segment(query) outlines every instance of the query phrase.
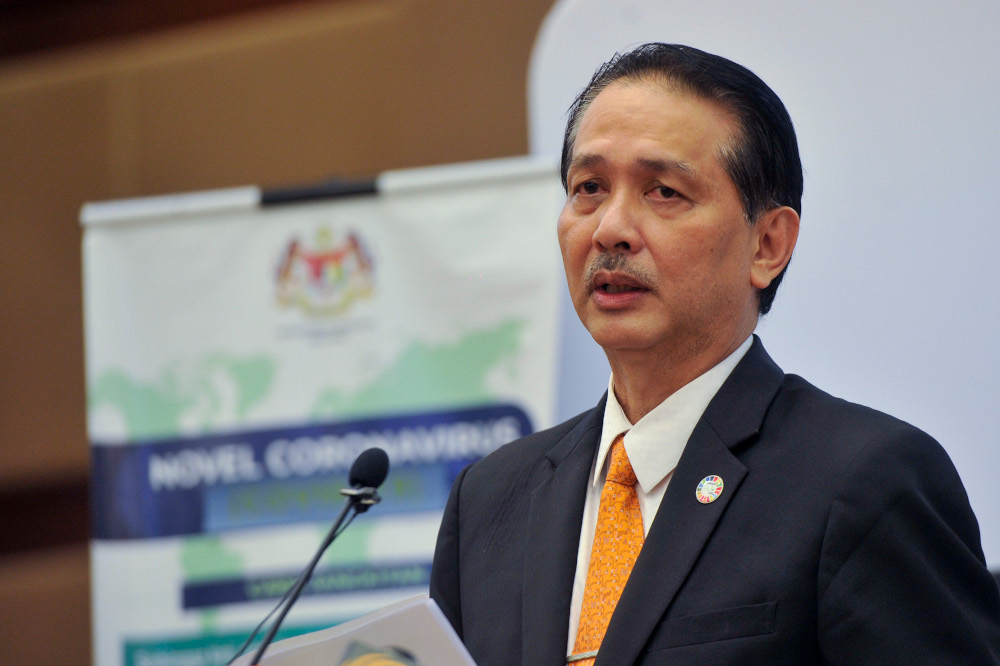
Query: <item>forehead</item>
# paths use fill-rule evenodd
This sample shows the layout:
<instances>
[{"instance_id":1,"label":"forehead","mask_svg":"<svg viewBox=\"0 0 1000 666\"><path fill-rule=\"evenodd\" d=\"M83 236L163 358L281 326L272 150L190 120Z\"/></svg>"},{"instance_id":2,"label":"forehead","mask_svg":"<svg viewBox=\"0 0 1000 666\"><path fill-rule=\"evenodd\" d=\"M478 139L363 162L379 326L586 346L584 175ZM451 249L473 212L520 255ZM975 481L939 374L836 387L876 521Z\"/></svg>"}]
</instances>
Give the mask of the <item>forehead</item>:
<instances>
[{"instance_id":1,"label":"forehead","mask_svg":"<svg viewBox=\"0 0 1000 666\"><path fill-rule=\"evenodd\" d=\"M666 159L674 163L700 164L704 169L710 162L718 166L718 157L730 144L738 125L734 116L720 104L680 89L668 82L644 79L640 80L619 80L609 85L597 95L581 115L574 140L571 165L594 154L619 153L626 146L639 153L636 158L646 161Z\"/></svg>"}]
</instances>

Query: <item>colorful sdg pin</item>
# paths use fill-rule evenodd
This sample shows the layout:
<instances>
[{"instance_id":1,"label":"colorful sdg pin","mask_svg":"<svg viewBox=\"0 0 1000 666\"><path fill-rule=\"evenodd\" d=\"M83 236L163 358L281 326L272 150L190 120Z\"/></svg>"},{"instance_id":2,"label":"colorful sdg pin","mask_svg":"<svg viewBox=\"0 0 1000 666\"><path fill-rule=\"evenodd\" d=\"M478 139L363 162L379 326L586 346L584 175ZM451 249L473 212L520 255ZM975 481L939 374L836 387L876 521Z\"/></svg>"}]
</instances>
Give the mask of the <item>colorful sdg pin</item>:
<instances>
[{"instance_id":1,"label":"colorful sdg pin","mask_svg":"<svg viewBox=\"0 0 1000 666\"><path fill-rule=\"evenodd\" d=\"M709 475L702 480L698 485L696 489L696 497L700 503L707 504L716 500L722 493L724 486L722 478L715 475Z\"/></svg>"}]
</instances>

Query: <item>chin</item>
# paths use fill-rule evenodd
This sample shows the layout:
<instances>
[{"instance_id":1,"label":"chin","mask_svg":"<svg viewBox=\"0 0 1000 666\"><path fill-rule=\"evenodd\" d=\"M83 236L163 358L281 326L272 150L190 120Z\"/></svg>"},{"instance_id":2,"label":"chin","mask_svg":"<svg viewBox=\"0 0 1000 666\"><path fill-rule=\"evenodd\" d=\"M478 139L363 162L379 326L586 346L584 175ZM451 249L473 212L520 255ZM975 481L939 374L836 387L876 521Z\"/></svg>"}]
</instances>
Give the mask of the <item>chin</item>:
<instances>
[{"instance_id":1,"label":"chin","mask_svg":"<svg viewBox=\"0 0 1000 666\"><path fill-rule=\"evenodd\" d=\"M656 338L649 329L637 326L605 325L599 324L587 327L594 341L607 352L615 351L640 350L648 349L655 346Z\"/></svg>"}]
</instances>

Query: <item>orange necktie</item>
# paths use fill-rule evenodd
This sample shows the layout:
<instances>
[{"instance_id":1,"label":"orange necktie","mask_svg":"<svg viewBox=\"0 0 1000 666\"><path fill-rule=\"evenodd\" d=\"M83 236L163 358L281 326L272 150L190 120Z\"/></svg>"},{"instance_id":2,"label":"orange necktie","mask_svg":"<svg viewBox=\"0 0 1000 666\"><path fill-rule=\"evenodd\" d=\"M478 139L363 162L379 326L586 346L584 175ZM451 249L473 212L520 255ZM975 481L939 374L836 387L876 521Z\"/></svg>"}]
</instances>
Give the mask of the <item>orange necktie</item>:
<instances>
[{"instance_id":1,"label":"orange necktie","mask_svg":"<svg viewBox=\"0 0 1000 666\"><path fill-rule=\"evenodd\" d=\"M611 460L606 481L602 489L598 517L585 587L580 619L571 660L572 666L589 666L593 663L606 631L613 612L644 542L643 523L635 487L637 481L624 447L623 434L616 436L610 451Z\"/></svg>"}]
</instances>

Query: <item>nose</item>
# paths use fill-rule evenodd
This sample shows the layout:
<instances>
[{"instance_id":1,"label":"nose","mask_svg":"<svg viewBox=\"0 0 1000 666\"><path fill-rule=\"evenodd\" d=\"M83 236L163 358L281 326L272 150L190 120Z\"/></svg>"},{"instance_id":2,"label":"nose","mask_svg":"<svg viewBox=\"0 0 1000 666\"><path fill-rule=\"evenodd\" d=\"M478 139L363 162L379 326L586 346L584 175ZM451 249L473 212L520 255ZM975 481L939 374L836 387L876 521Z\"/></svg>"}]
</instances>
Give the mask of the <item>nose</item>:
<instances>
[{"instance_id":1,"label":"nose","mask_svg":"<svg viewBox=\"0 0 1000 666\"><path fill-rule=\"evenodd\" d=\"M604 204L598 212L598 223L592 238L595 248L604 252L618 252L633 253L638 252L641 247L641 236L638 229L639 213L634 203L623 193L619 192L605 200Z\"/></svg>"}]
</instances>

